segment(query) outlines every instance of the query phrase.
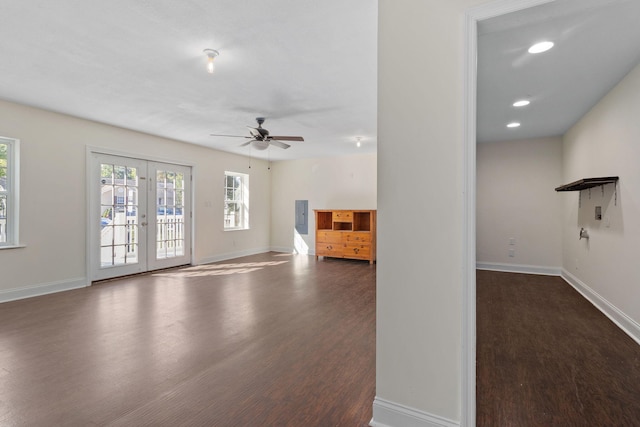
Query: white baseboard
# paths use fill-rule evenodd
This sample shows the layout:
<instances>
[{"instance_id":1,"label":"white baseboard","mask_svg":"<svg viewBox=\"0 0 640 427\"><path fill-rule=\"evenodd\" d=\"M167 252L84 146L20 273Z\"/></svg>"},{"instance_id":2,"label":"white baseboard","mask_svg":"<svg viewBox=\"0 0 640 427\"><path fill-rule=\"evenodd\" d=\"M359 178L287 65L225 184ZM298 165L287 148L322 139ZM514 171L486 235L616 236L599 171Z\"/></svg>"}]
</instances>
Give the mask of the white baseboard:
<instances>
[{"instance_id":1,"label":"white baseboard","mask_svg":"<svg viewBox=\"0 0 640 427\"><path fill-rule=\"evenodd\" d=\"M479 270L485 270L507 272L511 272L529 274L561 276L562 268L560 267L536 266L532 265L523 265L499 263L493 263L477 262L475 267Z\"/></svg>"},{"instance_id":2,"label":"white baseboard","mask_svg":"<svg viewBox=\"0 0 640 427\"><path fill-rule=\"evenodd\" d=\"M304 255L315 255L315 252L313 248L309 248L304 251L300 251L296 249L293 247L271 247L270 250L276 252L284 253L288 253Z\"/></svg>"},{"instance_id":3,"label":"white baseboard","mask_svg":"<svg viewBox=\"0 0 640 427\"><path fill-rule=\"evenodd\" d=\"M612 321L622 330L640 345L640 325L600 295L576 277L563 268L561 277L581 294Z\"/></svg>"},{"instance_id":4,"label":"white baseboard","mask_svg":"<svg viewBox=\"0 0 640 427\"><path fill-rule=\"evenodd\" d=\"M273 252L284 253L295 253L294 249L291 247L276 247L272 246L269 250Z\"/></svg>"},{"instance_id":5,"label":"white baseboard","mask_svg":"<svg viewBox=\"0 0 640 427\"><path fill-rule=\"evenodd\" d=\"M81 288L91 285L87 278L83 277L84 278L76 278L41 284L33 285L27 287L4 290L0 290L0 303L23 299L33 297L54 293Z\"/></svg>"},{"instance_id":6,"label":"white baseboard","mask_svg":"<svg viewBox=\"0 0 640 427\"><path fill-rule=\"evenodd\" d=\"M411 408L395 403L376 397L373 403L373 417L370 423L370 427L459 427L460 423L448 419Z\"/></svg>"},{"instance_id":7,"label":"white baseboard","mask_svg":"<svg viewBox=\"0 0 640 427\"><path fill-rule=\"evenodd\" d=\"M201 259L195 262L194 265L200 265L229 260L231 259L263 253L269 252L271 248L257 248L259 249L254 249L242 251L227 253Z\"/></svg>"}]
</instances>

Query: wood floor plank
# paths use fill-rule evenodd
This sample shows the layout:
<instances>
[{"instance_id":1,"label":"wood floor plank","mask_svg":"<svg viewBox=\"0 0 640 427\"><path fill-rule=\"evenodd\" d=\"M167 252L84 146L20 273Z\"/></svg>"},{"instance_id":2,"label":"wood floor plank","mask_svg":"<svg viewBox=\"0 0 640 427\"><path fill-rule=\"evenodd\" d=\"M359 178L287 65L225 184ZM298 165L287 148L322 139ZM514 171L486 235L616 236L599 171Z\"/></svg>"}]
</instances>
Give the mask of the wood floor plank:
<instances>
[{"instance_id":1,"label":"wood floor plank","mask_svg":"<svg viewBox=\"0 0 640 427\"><path fill-rule=\"evenodd\" d=\"M563 280L558 277L484 271L477 271L477 426L640 426L640 346L614 324Z\"/></svg>"},{"instance_id":2,"label":"wood floor plank","mask_svg":"<svg viewBox=\"0 0 640 427\"><path fill-rule=\"evenodd\" d=\"M85 426L238 426L261 425L294 426L366 426L370 419L375 386L375 266L362 261L319 260L306 256L269 253L213 264L169 270L105 282L83 289L0 304L0 424L26 426L78 425Z\"/></svg>"}]
</instances>

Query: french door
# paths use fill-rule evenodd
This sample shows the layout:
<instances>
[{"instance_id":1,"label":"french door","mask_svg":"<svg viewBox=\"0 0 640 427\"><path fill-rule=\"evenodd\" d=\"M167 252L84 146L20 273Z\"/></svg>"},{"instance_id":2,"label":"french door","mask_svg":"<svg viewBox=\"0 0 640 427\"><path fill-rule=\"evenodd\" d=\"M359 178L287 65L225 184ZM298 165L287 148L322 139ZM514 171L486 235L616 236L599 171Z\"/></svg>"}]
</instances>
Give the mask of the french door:
<instances>
[{"instance_id":1,"label":"french door","mask_svg":"<svg viewBox=\"0 0 640 427\"><path fill-rule=\"evenodd\" d=\"M91 179L89 220L91 280L99 280L191 263L191 169L185 166L96 153L91 153Z\"/></svg>"}]
</instances>

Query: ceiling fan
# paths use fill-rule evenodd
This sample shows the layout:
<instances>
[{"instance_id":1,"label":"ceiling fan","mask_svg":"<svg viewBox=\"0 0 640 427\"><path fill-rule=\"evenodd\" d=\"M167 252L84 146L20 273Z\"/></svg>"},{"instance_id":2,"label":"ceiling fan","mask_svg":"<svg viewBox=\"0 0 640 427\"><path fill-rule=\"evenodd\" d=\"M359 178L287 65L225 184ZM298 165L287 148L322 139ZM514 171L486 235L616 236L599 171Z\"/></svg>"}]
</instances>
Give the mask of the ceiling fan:
<instances>
[{"instance_id":1,"label":"ceiling fan","mask_svg":"<svg viewBox=\"0 0 640 427\"><path fill-rule=\"evenodd\" d=\"M299 136L271 136L268 130L261 127L265 120L265 117L257 117L256 120L258 124L258 127L253 127L247 126L249 129L250 136L227 135L221 134L211 134L211 136L236 137L250 139L250 140L240 145L245 146L251 144L255 148L259 150L265 150L271 145L281 148L286 149L290 147L290 145L281 141L304 141L303 137Z\"/></svg>"}]
</instances>

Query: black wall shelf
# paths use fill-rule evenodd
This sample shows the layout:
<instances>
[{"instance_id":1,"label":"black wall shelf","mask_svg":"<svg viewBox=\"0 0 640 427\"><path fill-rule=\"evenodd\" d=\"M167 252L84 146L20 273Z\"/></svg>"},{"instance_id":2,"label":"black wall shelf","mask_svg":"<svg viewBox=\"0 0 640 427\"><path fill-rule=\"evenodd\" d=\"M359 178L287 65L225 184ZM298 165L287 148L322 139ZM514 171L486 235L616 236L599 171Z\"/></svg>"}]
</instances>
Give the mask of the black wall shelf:
<instances>
[{"instance_id":1,"label":"black wall shelf","mask_svg":"<svg viewBox=\"0 0 640 427\"><path fill-rule=\"evenodd\" d=\"M616 183L620 178L616 176L614 177L585 178L568 184L566 184L555 188L555 191L561 192L562 191L580 191L586 189L611 183Z\"/></svg>"}]
</instances>

